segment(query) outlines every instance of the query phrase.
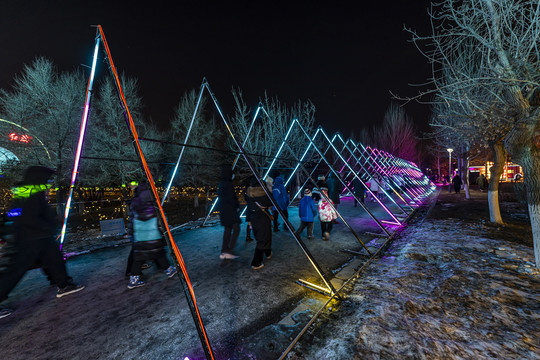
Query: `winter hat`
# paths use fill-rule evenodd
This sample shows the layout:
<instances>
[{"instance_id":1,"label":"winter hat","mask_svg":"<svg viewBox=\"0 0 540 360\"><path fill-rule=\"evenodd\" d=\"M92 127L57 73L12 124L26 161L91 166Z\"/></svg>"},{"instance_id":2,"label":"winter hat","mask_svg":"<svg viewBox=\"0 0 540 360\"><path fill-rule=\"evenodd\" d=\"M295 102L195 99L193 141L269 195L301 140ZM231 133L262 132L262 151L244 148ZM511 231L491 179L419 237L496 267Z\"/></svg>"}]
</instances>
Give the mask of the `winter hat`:
<instances>
[{"instance_id":1,"label":"winter hat","mask_svg":"<svg viewBox=\"0 0 540 360\"><path fill-rule=\"evenodd\" d=\"M22 185L40 185L47 184L48 180L50 180L56 172L52 169L46 167L40 166L29 166L25 171L23 177Z\"/></svg>"},{"instance_id":2,"label":"winter hat","mask_svg":"<svg viewBox=\"0 0 540 360\"><path fill-rule=\"evenodd\" d=\"M312 194L310 189L308 188L307 187L304 191L304 195L307 196L311 196L311 194Z\"/></svg>"}]
</instances>

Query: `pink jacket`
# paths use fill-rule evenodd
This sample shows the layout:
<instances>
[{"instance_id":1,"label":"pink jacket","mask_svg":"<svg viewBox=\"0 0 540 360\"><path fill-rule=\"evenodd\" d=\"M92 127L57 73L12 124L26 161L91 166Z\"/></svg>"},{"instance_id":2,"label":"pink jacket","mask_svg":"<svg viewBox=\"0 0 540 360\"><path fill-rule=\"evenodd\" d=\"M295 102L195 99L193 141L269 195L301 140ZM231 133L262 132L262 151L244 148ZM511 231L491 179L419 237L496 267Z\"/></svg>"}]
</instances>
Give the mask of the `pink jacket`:
<instances>
[{"instance_id":1,"label":"pink jacket","mask_svg":"<svg viewBox=\"0 0 540 360\"><path fill-rule=\"evenodd\" d=\"M335 219L337 219L337 213L324 198L322 198L319 202L318 204L319 218L321 222L329 222ZM330 199L330 201L333 206L333 203Z\"/></svg>"}]
</instances>

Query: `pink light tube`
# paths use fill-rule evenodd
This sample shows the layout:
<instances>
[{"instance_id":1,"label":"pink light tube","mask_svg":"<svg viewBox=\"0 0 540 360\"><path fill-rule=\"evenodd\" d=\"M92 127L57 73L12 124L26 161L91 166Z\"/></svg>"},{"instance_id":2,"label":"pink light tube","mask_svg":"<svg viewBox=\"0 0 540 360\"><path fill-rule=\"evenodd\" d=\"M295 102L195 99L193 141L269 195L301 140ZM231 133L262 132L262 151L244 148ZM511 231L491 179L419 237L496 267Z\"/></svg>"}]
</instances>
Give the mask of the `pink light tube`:
<instances>
[{"instance_id":1,"label":"pink light tube","mask_svg":"<svg viewBox=\"0 0 540 360\"><path fill-rule=\"evenodd\" d=\"M64 241L68 218L76 180L77 176L84 139L90 106L90 100L92 93L93 83L94 79L100 41L100 37L97 35L96 40L91 71L87 88L84 110L81 125L78 143L75 158L69 193L66 204L62 228L60 238L60 251Z\"/></svg>"}]
</instances>

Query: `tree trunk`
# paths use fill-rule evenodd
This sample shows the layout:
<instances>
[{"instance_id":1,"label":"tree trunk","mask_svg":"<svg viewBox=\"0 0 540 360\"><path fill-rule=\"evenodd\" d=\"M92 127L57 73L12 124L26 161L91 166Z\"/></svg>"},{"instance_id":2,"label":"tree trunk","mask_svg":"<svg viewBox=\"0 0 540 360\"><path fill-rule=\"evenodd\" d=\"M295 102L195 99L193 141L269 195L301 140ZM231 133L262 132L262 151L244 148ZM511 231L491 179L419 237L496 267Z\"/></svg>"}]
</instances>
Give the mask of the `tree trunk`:
<instances>
[{"instance_id":1,"label":"tree trunk","mask_svg":"<svg viewBox=\"0 0 540 360\"><path fill-rule=\"evenodd\" d=\"M469 182L469 152L467 152L462 158L462 172L463 176L462 177L462 181L464 188L465 193L466 195L466 199L470 199Z\"/></svg>"},{"instance_id":2,"label":"tree trunk","mask_svg":"<svg viewBox=\"0 0 540 360\"><path fill-rule=\"evenodd\" d=\"M438 181L441 181L441 177L440 162L440 154L438 150L437 153L437 159L438 175Z\"/></svg>"},{"instance_id":3,"label":"tree trunk","mask_svg":"<svg viewBox=\"0 0 540 360\"><path fill-rule=\"evenodd\" d=\"M199 195L197 190L195 191L194 202L194 208L200 207L199 206L199 200L198 195Z\"/></svg>"},{"instance_id":4,"label":"tree trunk","mask_svg":"<svg viewBox=\"0 0 540 360\"><path fill-rule=\"evenodd\" d=\"M535 112L518 120L512 129L504 140L505 146L511 156L512 160L522 166L527 197L528 206L533 238L536 267L540 269L540 132L539 113Z\"/></svg>"},{"instance_id":5,"label":"tree trunk","mask_svg":"<svg viewBox=\"0 0 540 360\"><path fill-rule=\"evenodd\" d=\"M208 185L206 188L205 186L206 191L205 206L205 214L208 214L209 208L210 189L210 188Z\"/></svg>"},{"instance_id":6,"label":"tree trunk","mask_svg":"<svg viewBox=\"0 0 540 360\"><path fill-rule=\"evenodd\" d=\"M506 152L503 146L502 140L495 142L490 142L489 145L493 154L493 165L490 169L490 178L488 190L488 197L490 216L490 221L499 224L503 224L503 223L500 211L499 200L499 184L500 178L503 172L506 158Z\"/></svg>"}]
</instances>

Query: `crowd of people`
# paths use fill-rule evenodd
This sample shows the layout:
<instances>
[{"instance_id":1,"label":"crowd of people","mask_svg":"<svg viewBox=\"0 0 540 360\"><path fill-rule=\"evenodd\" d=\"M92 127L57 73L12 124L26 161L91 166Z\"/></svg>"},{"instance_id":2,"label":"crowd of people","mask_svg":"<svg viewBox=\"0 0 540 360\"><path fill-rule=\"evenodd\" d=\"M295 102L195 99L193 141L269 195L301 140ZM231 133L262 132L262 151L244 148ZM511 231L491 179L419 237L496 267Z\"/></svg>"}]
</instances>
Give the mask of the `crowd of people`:
<instances>
[{"instance_id":1,"label":"crowd of people","mask_svg":"<svg viewBox=\"0 0 540 360\"><path fill-rule=\"evenodd\" d=\"M60 232L58 217L48 203L48 196L54 171L40 166L32 166L26 170L23 180L14 188L12 205L8 213L2 237L5 241L0 258L0 303L7 299L8 295L30 268L41 267L51 283L58 287L57 294L59 298L83 290L85 286L76 284L67 273L65 261L57 240ZM246 241L257 241L251 264L253 270L264 268L264 260L272 257L272 233L279 231L279 216L282 221L284 230L289 230L299 237L307 228L307 239L314 239L314 222L317 217L320 221L322 240L330 240L330 235L339 215L337 211L344 183L333 171L328 176L320 175L314 187L305 187L298 209L300 220L300 226L295 230L288 220L290 200L282 174L275 173L262 180L254 176L250 178L245 194L247 207L246 218ZM170 263L165 250L166 244L148 183L133 184L133 198L129 209L128 230L132 245L127 261L126 271L127 289L133 289L146 285L141 272L152 262L169 278L174 277L178 270ZM224 261L238 258L234 251L240 232L240 204L233 185L234 174L230 167L224 166L221 172L221 180L218 187L220 221L224 229L220 257ZM356 179L351 183L355 197L363 203L366 193L382 199L381 190L387 186L383 178L372 178L368 181ZM0 307L0 318L10 315L12 310Z\"/></svg>"},{"instance_id":2,"label":"crowd of people","mask_svg":"<svg viewBox=\"0 0 540 360\"><path fill-rule=\"evenodd\" d=\"M264 259L272 258L272 232L280 231L278 218L282 217L282 227L285 231L290 226L288 208L290 204L290 197L284 185L284 178L282 174L275 172L263 180L253 176L249 181L245 194L245 198L247 206L246 217L246 242L252 241L254 236L256 243L255 251L251 264L252 269L257 270L264 267ZM307 228L307 240L314 239L314 222L318 217L321 228L321 238L326 241L330 239L333 226L338 223L340 196L343 191L343 181L334 172L330 172L327 177L322 174L318 176L315 186L303 188L303 195L298 207L300 223L297 229L290 228L296 236L300 236ZM240 204L235 193L232 183L234 175L231 169L227 167L222 169L222 176L218 188L220 221L224 228L223 243L219 257L223 260L235 259L239 257L233 251L240 233ZM381 176L373 177L365 175L361 178L355 177L349 185L354 195L354 207L358 202L365 203L366 194L369 201L380 201L391 191L391 187L397 187L400 192L404 190L404 179L396 176L391 180ZM270 194L274 201L270 200Z\"/></svg>"}]
</instances>

